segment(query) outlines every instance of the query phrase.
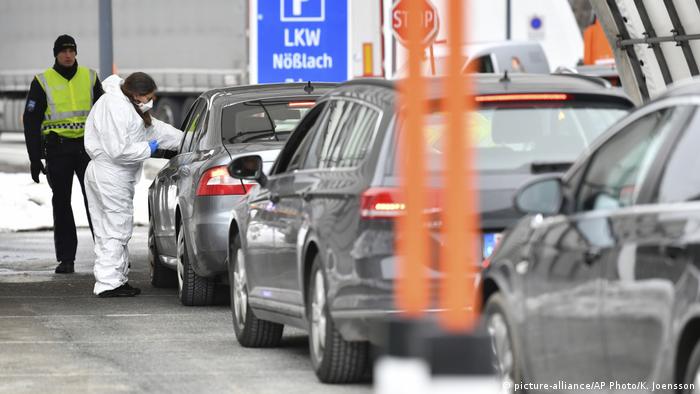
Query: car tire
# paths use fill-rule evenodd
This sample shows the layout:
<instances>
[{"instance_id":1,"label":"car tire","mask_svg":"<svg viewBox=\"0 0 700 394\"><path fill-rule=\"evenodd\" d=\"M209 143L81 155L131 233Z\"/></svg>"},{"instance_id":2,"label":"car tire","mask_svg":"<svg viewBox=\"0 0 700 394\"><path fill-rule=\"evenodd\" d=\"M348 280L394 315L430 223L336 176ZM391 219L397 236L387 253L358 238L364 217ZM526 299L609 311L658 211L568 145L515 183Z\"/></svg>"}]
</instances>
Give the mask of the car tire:
<instances>
[{"instance_id":1,"label":"car tire","mask_svg":"<svg viewBox=\"0 0 700 394\"><path fill-rule=\"evenodd\" d=\"M173 125L179 125L181 121L181 117L182 109L181 103L178 99L166 97L167 98L160 98L156 103L154 110L154 114L156 118L166 123Z\"/></svg>"},{"instance_id":2,"label":"car tire","mask_svg":"<svg viewBox=\"0 0 700 394\"><path fill-rule=\"evenodd\" d=\"M353 342L344 340L333 323L326 300L327 292L326 280L321 264L320 257L316 255L311 269L306 304L307 316L309 323L309 343L312 365L319 380L325 383L350 383L362 381L369 367L369 342Z\"/></svg>"},{"instance_id":3,"label":"car tire","mask_svg":"<svg viewBox=\"0 0 700 394\"><path fill-rule=\"evenodd\" d=\"M523 377L520 362L520 348L517 339L512 330L513 325L507 305L501 294L496 293L489 298L484 309L484 320L493 344L494 355L494 359L496 363L496 369L500 376L503 386L512 388L507 392L513 393L514 383L522 381Z\"/></svg>"},{"instance_id":4,"label":"car tire","mask_svg":"<svg viewBox=\"0 0 700 394\"><path fill-rule=\"evenodd\" d=\"M685 387L693 387L689 385L693 384L695 389L684 389L678 392L691 394L697 391L700 387L700 341L695 346L692 352L688 362L686 366L684 380L683 378L683 383Z\"/></svg>"},{"instance_id":5,"label":"car tire","mask_svg":"<svg viewBox=\"0 0 700 394\"><path fill-rule=\"evenodd\" d=\"M184 233L185 229L181 228L178 232L178 236L177 240L178 296L182 304L188 306L206 306L213 305L215 285L214 280L207 278L198 276L194 271L191 265L186 240Z\"/></svg>"},{"instance_id":6,"label":"car tire","mask_svg":"<svg viewBox=\"0 0 700 394\"><path fill-rule=\"evenodd\" d=\"M244 256L241 247L241 239L237 234L230 248L230 256L228 264L228 269L231 305L231 309L234 331L239 344L244 347L261 348L278 346L282 338L284 325L257 318L253 313L249 305L248 296L247 278L245 268Z\"/></svg>"},{"instance_id":7,"label":"car tire","mask_svg":"<svg viewBox=\"0 0 700 394\"><path fill-rule=\"evenodd\" d=\"M173 288L177 287L177 272L163 265L160 260L155 237L154 228L154 218L149 214L149 222L148 243L150 270L150 277L152 286L159 288Z\"/></svg>"}]
</instances>

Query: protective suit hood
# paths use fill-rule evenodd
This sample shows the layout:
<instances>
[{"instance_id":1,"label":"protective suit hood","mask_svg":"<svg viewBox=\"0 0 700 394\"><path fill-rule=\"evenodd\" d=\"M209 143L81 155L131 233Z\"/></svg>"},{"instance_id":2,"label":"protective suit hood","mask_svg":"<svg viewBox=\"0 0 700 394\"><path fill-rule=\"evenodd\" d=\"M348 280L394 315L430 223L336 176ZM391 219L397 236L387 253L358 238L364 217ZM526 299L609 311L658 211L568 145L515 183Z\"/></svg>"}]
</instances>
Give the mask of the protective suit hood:
<instances>
[{"instance_id":1,"label":"protective suit hood","mask_svg":"<svg viewBox=\"0 0 700 394\"><path fill-rule=\"evenodd\" d=\"M105 93L112 94L116 94L125 97L121 90L121 86L125 81L116 74L108 77L102 82L102 86Z\"/></svg>"}]
</instances>

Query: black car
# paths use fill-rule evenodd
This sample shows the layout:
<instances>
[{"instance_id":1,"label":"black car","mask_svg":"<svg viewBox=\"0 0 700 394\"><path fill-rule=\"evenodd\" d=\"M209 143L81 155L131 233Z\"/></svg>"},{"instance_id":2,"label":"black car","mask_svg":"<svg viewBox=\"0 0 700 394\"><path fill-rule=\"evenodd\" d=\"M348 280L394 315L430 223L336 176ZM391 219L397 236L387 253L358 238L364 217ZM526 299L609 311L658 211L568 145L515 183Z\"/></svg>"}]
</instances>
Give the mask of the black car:
<instances>
[{"instance_id":1,"label":"black car","mask_svg":"<svg viewBox=\"0 0 700 394\"><path fill-rule=\"evenodd\" d=\"M394 249L394 219L403 212L397 196L399 178L396 172L396 138L401 129L396 118L396 88L394 82L379 80L359 80L346 83L320 99L300 123L281 152L268 177L262 172L262 159L252 154L233 161L228 170L236 179L255 180L262 186L249 192L244 218L234 210L230 233L229 268L235 333L243 346L274 346L279 342L284 324L309 329L312 364L319 378L326 383L359 380L367 366L368 343L380 341L371 327L379 320L398 311L394 305L393 284L396 275ZM501 231L520 217L510 206L516 186L540 173L565 169L611 124L628 112L633 105L623 94L599 81L567 75L506 77L479 74L476 78L478 110L469 115L477 135L477 167L480 177L484 256L489 254ZM430 81L430 108L425 135L432 177L439 179L445 117L440 108L442 79ZM439 219L435 213L432 239L434 247L439 247ZM428 265L429 274L438 279L441 275L434 261Z\"/></svg>"},{"instance_id":2,"label":"black car","mask_svg":"<svg viewBox=\"0 0 700 394\"><path fill-rule=\"evenodd\" d=\"M623 390L620 385L636 384L637 391L696 392L700 389L700 227L700 157L697 150L700 145L700 83L694 82L674 89L623 119L600 139L564 176L545 176L529 183L518 192L515 203L520 210L530 214L522 219L505 235L483 273L483 294L485 318L495 340L501 370L509 381L539 384L561 381L573 384L605 382L599 391L612 392Z\"/></svg>"}]
</instances>

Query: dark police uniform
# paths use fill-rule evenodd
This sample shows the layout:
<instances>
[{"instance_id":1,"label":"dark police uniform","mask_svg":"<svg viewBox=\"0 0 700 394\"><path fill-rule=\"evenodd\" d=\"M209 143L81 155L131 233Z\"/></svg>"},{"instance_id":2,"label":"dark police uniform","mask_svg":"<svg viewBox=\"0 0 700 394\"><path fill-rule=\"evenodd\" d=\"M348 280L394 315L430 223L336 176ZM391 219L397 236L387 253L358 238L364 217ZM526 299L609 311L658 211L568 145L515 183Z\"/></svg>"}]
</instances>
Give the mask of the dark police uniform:
<instances>
[{"instance_id":1,"label":"dark police uniform","mask_svg":"<svg viewBox=\"0 0 700 394\"><path fill-rule=\"evenodd\" d=\"M45 173L53 194L52 198L56 259L61 263L56 269L56 273L72 273L76 254L77 244L77 235L71 203L71 195L73 178L76 174L80 182L89 223L92 230L83 181L85 172L90 159L84 148L83 137L85 120L90 108L104 92L95 71L77 65L77 60L72 67L63 67L57 61L53 67L38 75L32 80L23 116L25 139L31 165L32 178L39 183L39 172ZM71 37L63 47L76 47ZM42 165L41 158L46 158L46 168Z\"/></svg>"}]
</instances>

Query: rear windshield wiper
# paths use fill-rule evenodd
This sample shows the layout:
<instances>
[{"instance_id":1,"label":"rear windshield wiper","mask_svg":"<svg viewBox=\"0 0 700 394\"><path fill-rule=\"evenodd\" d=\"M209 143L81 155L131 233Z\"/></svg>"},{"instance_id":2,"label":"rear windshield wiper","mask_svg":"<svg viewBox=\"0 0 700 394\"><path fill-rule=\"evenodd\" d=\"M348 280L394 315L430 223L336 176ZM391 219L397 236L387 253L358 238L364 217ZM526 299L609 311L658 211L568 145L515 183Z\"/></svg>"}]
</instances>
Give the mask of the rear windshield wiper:
<instances>
[{"instance_id":1,"label":"rear windshield wiper","mask_svg":"<svg viewBox=\"0 0 700 394\"><path fill-rule=\"evenodd\" d=\"M566 172L573 164L573 162L563 162L532 162L530 165L530 169L532 174L536 174L558 172Z\"/></svg>"},{"instance_id":2,"label":"rear windshield wiper","mask_svg":"<svg viewBox=\"0 0 700 394\"><path fill-rule=\"evenodd\" d=\"M253 132L249 132L242 134L237 135L231 138L227 139L227 143L244 143L263 138L268 138L274 136L278 142L277 134L274 130L270 129L268 130L258 130Z\"/></svg>"},{"instance_id":3,"label":"rear windshield wiper","mask_svg":"<svg viewBox=\"0 0 700 394\"><path fill-rule=\"evenodd\" d=\"M271 126L273 134L277 142L279 139L276 133L276 126L267 108L263 102L259 100L259 103L265 113L268 120Z\"/></svg>"}]
</instances>

